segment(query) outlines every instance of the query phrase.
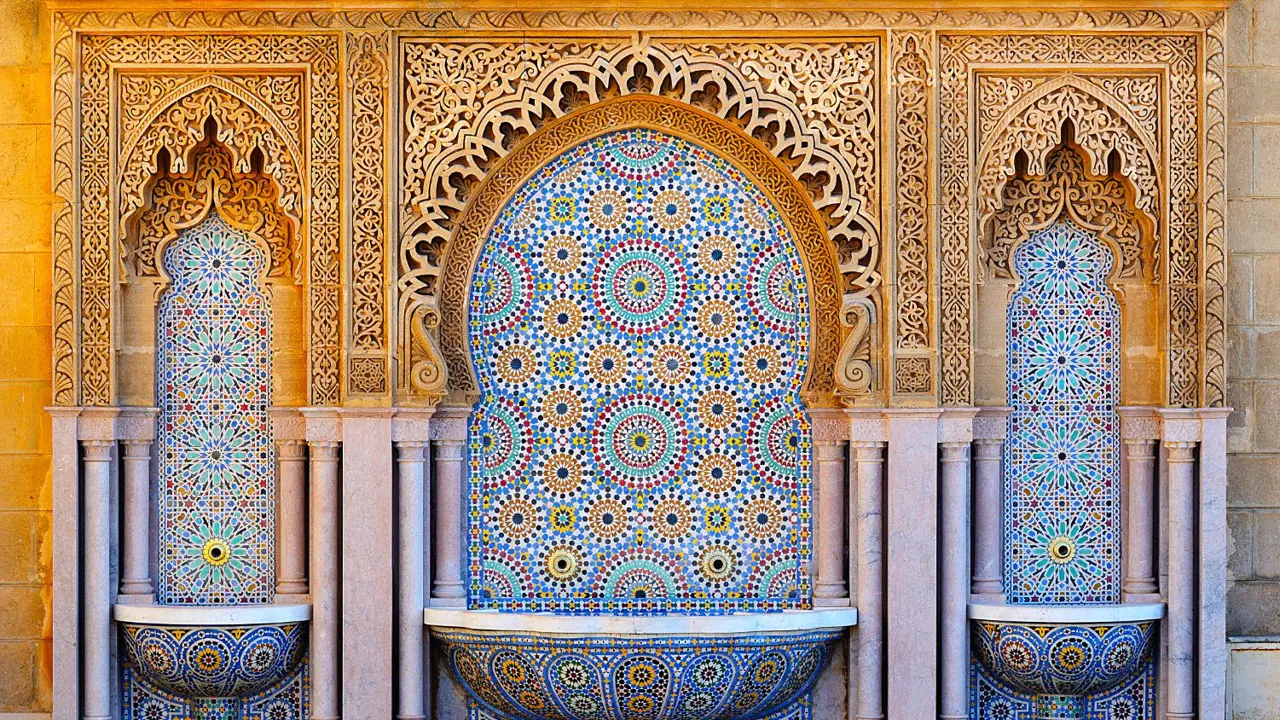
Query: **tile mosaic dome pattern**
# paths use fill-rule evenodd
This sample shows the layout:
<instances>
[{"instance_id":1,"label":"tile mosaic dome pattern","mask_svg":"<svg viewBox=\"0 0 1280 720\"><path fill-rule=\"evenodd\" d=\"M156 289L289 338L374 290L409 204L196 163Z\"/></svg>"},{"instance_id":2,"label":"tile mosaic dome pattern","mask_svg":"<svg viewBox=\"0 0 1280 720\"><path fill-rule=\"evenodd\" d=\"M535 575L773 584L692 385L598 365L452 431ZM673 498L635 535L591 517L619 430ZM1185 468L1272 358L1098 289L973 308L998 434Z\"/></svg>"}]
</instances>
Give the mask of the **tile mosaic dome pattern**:
<instances>
[{"instance_id":1,"label":"tile mosaic dome pattern","mask_svg":"<svg viewBox=\"0 0 1280 720\"><path fill-rule=\"evenodd\" d=\"M1118 602L1120 577L1119 426L1118 422L1120 330L1119 307L1106 281L1114 262L1112 251L1093 236L1064 221L1037 234L1015 251L1014 267L1021 282L1009 305L1007 327L1009 405L1013 406L1004 458L1006 596L1013 603L1086 604Z\"/></svg>"},{"instance_id":2,"label":"tile mosaic dome pattern","mask_svg":"<svg viewBox=\"0 0 1280 720\"><path fill-rule=\"evenodd\" d=\"M810 554L810 427L799 397L808 355L809 313L803 266L785 225L769 200L727 161L677 137L640 129L606 134L566 152L532 177L506 205L480 255L469 302L472 355L482 390L470 434L470 603L473 607L591 613L707 613L804 607L810 596L804 567Z\"/></svg>"},{"instance_id":3,"label":"tile mosaic dome pattern","mask_svg":"<svg viewBox=\"0 0 1280 720\"><path fill-rule=\"evenodd\" d=\"M213 211L205 221L179 234L164 254L164 269L173 282L158 306L157 391L160 413L158 439L160 465L158 601L163 604L221 604L269 602L274 582L275 465L268 410L270 403L270 312L267 298L257 284L266 264L266 255L246 233L231 228Z\"/></svg>"},{"instance_id":4,"label":"tile mosaic dome pattern","mask_svg":"<svg viewBox=\"0 0 1280 720\"><path fill-rule=\"evenodd\" d=\"M506 718L629 720L748 720L793 707L810 690L845 631L827 630L750 636L592 637L571 638L437 630L448 662L485 717Z\"/></svg>"}]
</instances>

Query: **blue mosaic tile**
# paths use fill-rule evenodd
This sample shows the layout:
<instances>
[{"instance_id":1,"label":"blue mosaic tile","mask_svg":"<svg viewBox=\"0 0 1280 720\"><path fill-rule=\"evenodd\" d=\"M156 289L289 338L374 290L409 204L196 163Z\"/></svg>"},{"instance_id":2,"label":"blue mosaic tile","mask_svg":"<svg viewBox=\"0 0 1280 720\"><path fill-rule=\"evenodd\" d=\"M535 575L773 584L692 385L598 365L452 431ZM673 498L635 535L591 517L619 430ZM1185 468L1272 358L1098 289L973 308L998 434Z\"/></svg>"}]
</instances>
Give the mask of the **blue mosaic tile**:
<instances>
[{"instance_id":1,"label":"blue mosaic tile","mask_svg":"<svg viewBox=\"0 0 1280 720\"><path fill-rule=\"evenodd\" d=\"M808 354L808 301L803 268L788 231L772 202L726 161L689 142L650 130L626 130L605 135L573 148L534 175L507 203L480 255L470 298L470 348L482 395L472 419L469 446L469 602L472 607L576 613L713 613L806 607L811 593L804 568L810 556L810 425L799 396Z\"/></svg>"},{"instance_id":2,"label":"blue mosaic tile","mask_svg":"<svg viewBox=\"0 0 1280 720\"><path fill-rule=\"evenodd\" d=\"M440 630L433 633L442 643L445 659L466 690L478 717L506 720L589 718L600 720L704 720L708 718L799 720L808 716L808 695L844 631L830 630L751 636L685 636L630 638L620 636L560 637Z\"/></svg>"},{"instance_id":3,"label":"blue mosaic tile","mask_svg":"<svg viewBox=\"0 0 1280 720\"><path fill-rule=\"evenodd\" d=\"M205 221L180 233L164 253L164 268L172 282L158 306L157 393L160 412L158 439L160 471L158 600L161 604L196 605L270 602L274 582L274 524L275 502L274 456L268 411L270 403L270 313L268 299L257 283L268 257L246 233L231 228L213 211Z\"/></svg>"},{"instance_id":4,"label":"blue mosaic tile","mask_svg":"<svg viewBox=\"0 0 1280 720\"><path fill-rule=\"evenodd\" d=\"M1015 251L1014 268L1021 281L1009 304L1007 326L1009 404L1013 407L1004 457L1004 572L1007 598L1013 603L1086 604L1119 602L1120 571L1119 430L1115 408L1119 399L1120 314L1118 304L1106 281L1114 261L1112 251L1092 235L1065 221L1036 234Z\"/></svg>"},{"instance_id":5,"label":"blue mosaic tile","mask_svg":"<svg viewBox=\"0 0 1280 720\"><path fill-rule=\"evenodd\" d=\"M293 672L275 685L243 699L239 704L239 717L243 720L309 720L311 716L309 659L304 655ZM165 691L148 682L128 659L128 654L122 654L121 681L121 720L189 720L195 715L192 700Z\"/></svg>"},{"instance_id":6,"label":"blue mosaic tile","mask_svg":"<svg viewBox=\"0 0 1280 720\"><path fill-rule=\"evenodd\" d=\"M1110 692L1101 693L1085 698L1084 713L1085 720L1156 720L1156 669L1154 660L1146 659L1133 676ZM985 669L980 661L974 659L970 665L970 687L969 720L1037 720L1034 698L1002 683Z\"/></svg>"}]
</instances>

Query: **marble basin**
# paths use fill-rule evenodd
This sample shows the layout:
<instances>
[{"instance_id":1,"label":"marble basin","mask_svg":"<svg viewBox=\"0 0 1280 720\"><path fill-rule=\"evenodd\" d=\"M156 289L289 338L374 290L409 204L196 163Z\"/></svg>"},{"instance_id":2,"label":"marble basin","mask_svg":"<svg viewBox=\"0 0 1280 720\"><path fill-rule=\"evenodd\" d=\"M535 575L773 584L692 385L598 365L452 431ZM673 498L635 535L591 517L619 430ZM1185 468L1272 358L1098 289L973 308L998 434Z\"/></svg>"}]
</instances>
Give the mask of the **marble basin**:
<instances>
[{"instance_id":1,"label":"marble basin","mask_svg":"<svg viewBox=\"0 0 1280 720\"><path fill-rule=\"evenodd\" d=\"M240 701L273 686L294 671L306 651L311 605L206 606L115 605L113 615L120 629L124 649L142 677L163 691L194 700L193 711L197 720L217 720L240 717Z\"/></svg>"},{"instance_id":2,"label":"marble basin","mask_svg":"<svg viewBox=\"0 0 1280 720\"><path fill-rule=\"evenodd\" d=\"M985 667L1004 682L1022 692L1035 697L1036 720L1083 720L1087 696L1113 689L1134 675L1150 654L1159 621L1166 614L1163 603L1096 606L1069 606L970 604L969 611L974 651Z\"/></svg>"},{"instance_id":3,"label":"marble basin","mask_svg":"<svg viewBox=\"0 0 1280 720\"><path fill-rule=\"evenodd\" d=\"M427 609L424 620L441 645L452 674L478 704L501 716L539 720L590 718L597 720L734 720L756 718L787 707L812 687L840 638L858 620L855 608L719 616L569 616Z\"/></svg>"}]
</instances>

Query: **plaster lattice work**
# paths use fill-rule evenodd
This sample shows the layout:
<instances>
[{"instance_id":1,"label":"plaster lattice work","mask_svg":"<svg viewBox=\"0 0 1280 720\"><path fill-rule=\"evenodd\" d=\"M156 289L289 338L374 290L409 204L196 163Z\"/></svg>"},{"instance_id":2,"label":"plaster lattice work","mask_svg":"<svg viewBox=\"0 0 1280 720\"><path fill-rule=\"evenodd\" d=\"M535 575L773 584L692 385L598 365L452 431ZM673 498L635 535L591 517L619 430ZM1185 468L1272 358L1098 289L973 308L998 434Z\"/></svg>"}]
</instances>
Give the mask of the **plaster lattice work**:
<instances>
[{"instance_id":1,"label":"plaster lattice work","mask_svg":"<svg viewBox=\"0 0 1280 720\"><path fill-rule=\"evenodd\" d=\"M159 603L207 605L269 602L274 588L275 459L270 426L270 303L257 283L267 264L266 256L246 233L230 227L215 212L200 224L182 233L165 254L165 271L174 282L159 304L157 388L160 416L158 438L161 485L158 510L160 531L158 599Z\"/></svg>"},{"instance_id":2,"label":"plaster lattice work","mask_svg":"<svg viewBox=\"0 0 1280 720\"><path fill-rule=\"evenodd\" d=\"M73 168L78 169L80 284L79 401L85 405L108 405L114 400L111 322L113 266L122 208L110 204L114 182L121 198L141 197L144 172L124 173L113 159L111 128L120 126L122 109L112 103L112 91L121 73L164 62L166 75L182 69L211 76L221 64L241 76L246 65L262 65L261 75L270 75L283 65L308 68L306 91L296 102L309 113L297 146L308 148L304 171L309 192L302 227L307 236L302 244L308 248L310 401L316 405L336 403L340 397L340 227L341 172L337 50L335 37L322 35L154 34L87 34L79 37L81 79L76 89L82 132ZM235 138L226 144L238 151L256 147L266 154L277 144L254 130L254 140ZM75 347L55 342L55 375L75 366ZM213 112L215 121L222 117L221 133L240 126L227 118L247 119L243 111L230 107ZM74 399L75 375L70 383L56 379L61 402ZM181 148L191 142L189 129L167 137ZM267 168L280 163L280 176L288 181L287 162L266 156ZM292 188L281 184L281 205L289 209ZM276 128L266 113L267 125L286 138L288 121ZM209 79L216 86L231 92L235 84ZM270 108L272 98L252 98L253 103ZM276 118L303 112L297 108L273 113ZM248 155L236 155L237 163L248 163ZM64 296L55 288L56 304ZM140 163L154 162L144 155ZM130 209L142 203L130 201Z\"/></svg>"},{"instance_id":3,"label":"plaster lattice work","mask_svg":"<svg viewBox=\"0 0 1280 720\"><path fill-rule=\"evenodd\" d=\"M1009 403L1013 407L1004 457L1005 590L1010 602L1046 604L1118 603L1120 596L1120 531L1119 420L1115 410L1120 390L1120 308L1106 282L1115 260L1110 248L1066 220L1038 233L1015 251L1014 269L1021 282L1010 302L1007 325Z\"/></svg>"},{"instance_id":4,"label":"plaster lattice work","mask_svg":"<svg viewBox=\"0 0 1280 720\"><path fill-rule=\"evenodd\" d=\"M416 337L433 334L415 318L435 322L443 305L440 339L450 390L461 398L474 395L475 387L461 334L463 318L448 311L449 300L439 296L442 261L471 193L485 178L495 160L548 121L600 100L631 94L664 96L732 120L790 167L821 215L839 262L841 303L848 307L846 327L866 329L857 321L858 299L868 297L880 283L877 46L871 41L828 42L718 43L648 39L640 43L606 38L515 43L408 41L404 46L405 83L399 303L402 337L399 351L402 387L414 391L413 369L437 350ZM811 390L829 396L836 392L834 368L821 367ZM822 325L840 329L839 308L819 304ZM817 342L858 344L865 340L846 330ZM841 394L866 394L868 386L839 387ZM459 95L458 88L476 88L474 97Z\"/></svg>"},{"instance_id":5,"label":"plaster lattice work","mask_svg":"<svg viewBox=\"0 0 1280 720\"><path fill-rule=\"evenodd\" d=\"M475 608L588 613L715 613L807 607L810 546L810 424L800 399L809 352L808 282L790 231L774 203L729 162L692 143L654 130L635 129L603 135L571 148L531 178L501 212L477 264L470 305L472 354L483 394L473 417L470 444L470 604Z\"/></svg>"}]
</instances>

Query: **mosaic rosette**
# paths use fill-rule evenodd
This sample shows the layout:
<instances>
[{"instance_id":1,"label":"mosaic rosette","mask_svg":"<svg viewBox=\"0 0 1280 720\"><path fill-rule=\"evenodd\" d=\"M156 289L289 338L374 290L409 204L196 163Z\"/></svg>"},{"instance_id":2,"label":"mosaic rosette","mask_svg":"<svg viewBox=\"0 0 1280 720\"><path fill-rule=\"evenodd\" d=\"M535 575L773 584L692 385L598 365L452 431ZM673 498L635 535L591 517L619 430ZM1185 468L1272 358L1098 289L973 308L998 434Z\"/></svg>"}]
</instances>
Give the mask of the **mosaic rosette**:
<instances>
[{"instance_id":1,"label":"mosaic rosette","mask_svg":"<svg viewBox=\"0 0 1280 720\"><path fill-rule=\"evenodd\" d=\"M158 306L157 391L160 413L158 435L160 471L158 601L167 604L268 603L274 584L275 463L270 424L270 306L258 283L267 263L266 255L247 234L229 227L214 211L204 222L179 234L164 253L164 269L173 282Z\"/></svg>"},{"instance_id":2,"label":"mosaic rosette","mask_svg":"<svg viewBox=\"0 0 1280 720\"><path fill-rule=\"evenodd\" d=\"M1013 407L1004 455L1005 501L1005 583L1009 602L1092 604L1119 602L1120 571L1119 423L1115 408L1119 400L1119 306L1106 281L1114 261L1112 251L1093 236L1064 221L1037 234L1016 249L1013 264L1021 281L1009 304L1007 327L1009 405Z\"/></svg>"},{"instance_id":3,"label":"mosaic rosette","mask_svg":"<svg viewBox=\"0 0 1280 720\"><path fill-rule=\"evenodd\" d=\"M307 641L307 626L304 622L274 625L180 627L141 625L121 623L121 637L136 672L150 684L173 695L188 698L244 698L260 693L278 683L294 671L305 653Z\"/></svg>"},{"instance_id":4,"label":"mosaic rosette","mask_svg":"<svg viewBox=\"0 0 1280 720\"><path fill-rule=\"evenodd\" d=\"M508 200L481 252L470 298L471 351L482 393L470 425L470 606L522 611L653 613L710 613L806 607L809 601L808 579L800 570L810 557L810 425L798 392L806 370L810 309L803 267L788 231L772 202L728 162L687 141L645 129L606 134L571 149L539 171Z\"/></svg>"},{"instance_id":5,"label":"mosaic rosette","mask_svg":"<svg viewBox=\"0 0 1280 720\"><path fill-rule=\"evenodd\" d=\"M562 636L457 630L432 628L433 635L443 643L445 656L466 690L484 714L510 719L679 720L758 718L792 708L810 690L844 631L832 630L733 636L674 636L670 637Z\"/></svg>"},{"instance_id":6,"label":"mosaic rosette","mask_svg":"<svg viewBox=\"0 0 1280 720\"><path fill-rule=\"evenodd\" d=\"M1158 623L1154 621L1108 624L1070 625L1043 625L973 620L971 624L975 656L1004 684L1030 696L1072 696L1080 698L1105 690L1110 691L1134 675L1149 657Z\"/></svg>"}]
</instances>

